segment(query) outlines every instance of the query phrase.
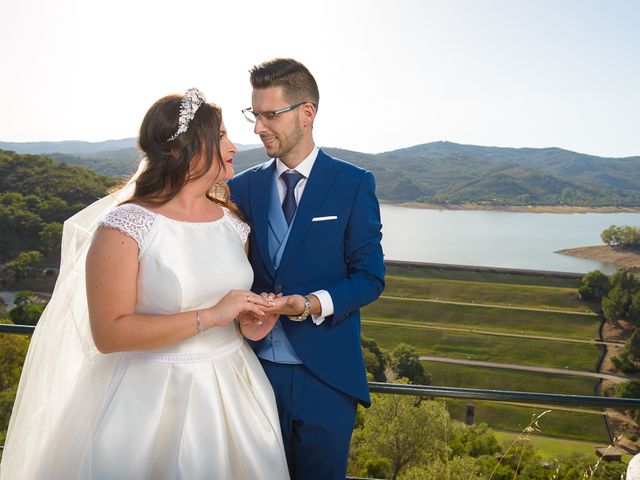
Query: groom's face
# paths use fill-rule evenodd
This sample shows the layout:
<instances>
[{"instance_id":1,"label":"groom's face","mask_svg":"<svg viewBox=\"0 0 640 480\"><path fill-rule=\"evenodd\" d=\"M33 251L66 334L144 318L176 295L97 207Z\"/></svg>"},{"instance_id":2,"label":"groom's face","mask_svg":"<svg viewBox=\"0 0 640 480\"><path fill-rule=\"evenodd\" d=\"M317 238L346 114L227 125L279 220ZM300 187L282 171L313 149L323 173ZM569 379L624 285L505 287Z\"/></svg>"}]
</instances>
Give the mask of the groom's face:
<instances>
[{"instance_id":1,"label":"groom's face","mask_svg":"<svg viewBox=\"0 0 640 480\"><path fill-rule=\"evenodd\" d=\"M284 161L289 153L299 144L304 134L300 116L301 110L299 108L279 114L272 118L267 115L259 115L255 125L254 132L259 135L267 153L272 158L279 158ZM284 97L282 87L277 86L263 89L254 89L252 95L252 111L257 112L273 112L288 107L293 102L288 102Z\"/></svg>"}]
</instances>

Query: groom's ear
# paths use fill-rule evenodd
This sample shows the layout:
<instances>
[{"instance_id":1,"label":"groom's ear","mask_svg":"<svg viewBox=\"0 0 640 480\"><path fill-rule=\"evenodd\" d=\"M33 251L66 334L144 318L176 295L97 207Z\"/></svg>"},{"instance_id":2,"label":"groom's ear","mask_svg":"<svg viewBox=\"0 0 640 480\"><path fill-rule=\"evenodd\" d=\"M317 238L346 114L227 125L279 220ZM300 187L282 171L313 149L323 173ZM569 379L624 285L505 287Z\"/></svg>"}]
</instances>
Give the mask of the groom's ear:
<instances>
[{"instance_id":1,"label":"groom's ear","mask_svg":"<svg viewBox=\"0 0 640 480\"><path fill-rule=\"evenodd\" d=\"M302 116L303 126L312 126L316 115L317 111L316 107L311 103L307 102L300 107Z\"/></svg>"}]
</instances>

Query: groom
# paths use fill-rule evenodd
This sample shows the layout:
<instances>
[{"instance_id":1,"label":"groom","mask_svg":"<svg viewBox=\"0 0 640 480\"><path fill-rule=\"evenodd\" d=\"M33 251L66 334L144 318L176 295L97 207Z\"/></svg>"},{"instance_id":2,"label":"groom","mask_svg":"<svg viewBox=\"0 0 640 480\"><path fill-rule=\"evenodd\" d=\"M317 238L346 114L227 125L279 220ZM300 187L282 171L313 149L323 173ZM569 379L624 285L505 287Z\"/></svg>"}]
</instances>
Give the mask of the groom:
<instances>
[{"instance_id":1,"label":"groom","mask_svg":"<svg viewBox=\"0 0 640 480\"><path fill-rule=\"evenodd\" d=\"M375 195L374 177L370 172L329 156L314 144L312 130L319 103L319 93L315 79L304 65L292 59L275 59L256 66L250 71L252 107L242 111L255 126L254 132L259 135L271 160L241 173L229 183L233 199L252 227L249 256L255 275L252 290L286 295L285 300L278 302L278 313L282 314L269 335L253 345L275 392L290 473L293 479L344 479L351 435L354 427L357 404L371 405L361 350L359 308L375 300L385 288L379 205Z\"/></svg>"}]
</instances>

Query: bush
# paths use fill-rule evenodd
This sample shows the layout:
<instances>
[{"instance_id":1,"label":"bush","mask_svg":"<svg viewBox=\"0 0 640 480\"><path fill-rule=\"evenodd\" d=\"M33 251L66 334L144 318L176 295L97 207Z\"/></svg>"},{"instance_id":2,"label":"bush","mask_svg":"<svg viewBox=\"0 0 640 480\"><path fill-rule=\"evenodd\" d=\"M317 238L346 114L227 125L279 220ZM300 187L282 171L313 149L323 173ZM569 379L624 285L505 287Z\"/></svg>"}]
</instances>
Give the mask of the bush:
<instances>
[{"instance_id":1,"label":"bush","mask_svg":"<svg viewBox=\"0 0 640 480\"><path fill-rule=\"evenodd\" d=\"M385 354L374 339L363 337L361 339L363 356L367 373L371 374L373 381L386 382L385 370L386 364Z\"/></svg>"},{"instance_id":2,"label":"bush","mask_svg":"<svg viewBox=\"0 0 640 480\"><path fill-rule=\"evenodd\" d=\"M35 304L25 304L23 305L19 305L10 310L9 315L12 322L18 325L29 325L33 326L37 325L39 319L45 309L45 305Z\"/></svg>"},{"instance_id":3,"label":"bush","mask_svg":"<svg viewBox=\"0 0 640 480\"><path fill-rule=\"evenodd\" d=\"M628 359L628 352L624 351L620 356L613 356L611 360L617 370L621 371L620 372L629 374L638 372L640 370Z\"/></svg>"}]
</instances>

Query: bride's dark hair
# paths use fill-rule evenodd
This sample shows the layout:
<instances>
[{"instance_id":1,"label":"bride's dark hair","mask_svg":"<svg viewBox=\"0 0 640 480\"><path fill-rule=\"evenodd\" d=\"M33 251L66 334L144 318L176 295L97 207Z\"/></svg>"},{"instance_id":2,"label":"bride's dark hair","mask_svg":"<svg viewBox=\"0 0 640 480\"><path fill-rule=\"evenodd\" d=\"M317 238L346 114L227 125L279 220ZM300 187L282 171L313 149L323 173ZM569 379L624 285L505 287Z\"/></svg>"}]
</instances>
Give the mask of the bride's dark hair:
<instances>
[{"instance_id":1,"label":"bride's dark hair","mask_svg":"<svg viewBox=\"0 0 640 480\"><path fill-rule=\"evenodd\" d=\"M222 121L221 109L216 105L209 103L202 103L189 123L187 131L179 134L172 142L167 140L177 131L181 103L184 97L180 95L169 95L160 99L153 104L144 117L139 132L138 143L140 150L147 156L147 168L137 177L134 195L125 203L138 203L150 206L160 206L172 200L185 184L202 177L210 170L214 161L218 163L221 172L225 170L225 163L220 154L220 129ZM213 201L230 209L241 217L239 210L229 199L229 189L224 181L219 181L214 187L215 195L210 192L207 196ZM190 171L191 160L202 155L204 159L203 165L196 171Z\"/></svg>"}]
</instances>

